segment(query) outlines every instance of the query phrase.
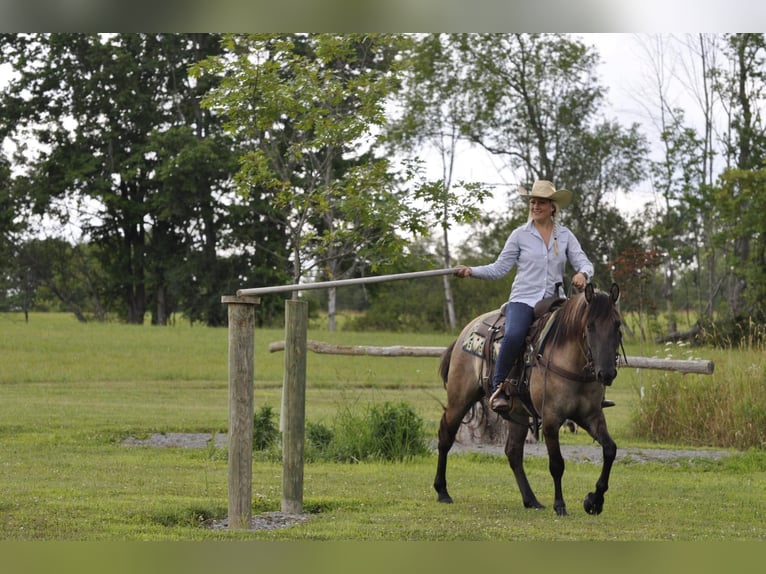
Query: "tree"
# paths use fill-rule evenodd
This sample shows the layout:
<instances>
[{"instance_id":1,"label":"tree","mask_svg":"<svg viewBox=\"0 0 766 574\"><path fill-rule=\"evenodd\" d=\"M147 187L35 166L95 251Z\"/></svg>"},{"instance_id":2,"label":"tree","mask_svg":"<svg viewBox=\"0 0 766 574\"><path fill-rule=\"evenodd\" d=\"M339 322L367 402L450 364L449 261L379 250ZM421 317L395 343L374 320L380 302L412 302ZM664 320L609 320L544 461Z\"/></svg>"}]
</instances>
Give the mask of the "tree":
<instances>
[{"instance_id":1,"label":"tree","mask_svg":"<svg viewBox=\"0 0 766 574\"><path fill-rule=\"evenodd\" d=\"M1 130L17 143L16 160L31 182L28 188L35 213L46 213L66 224L69 213L54 211L57 204L77 208L77 225L82 231L81 242L95 242L107 280L107 291L123 300L121 314L129 323L140 323L153 302L153 321L163 325L174 308L169 290L170 278L189 262L189 253L201 254L192 273L206 282L205 290L216 291L205 270L215 264L222 196L226 194L234 167L235 147L224 135L215 117L199 106L200 95L209 88L206 82L189 80L187 69L193 62L220 51L217 36L206 34L5 34L0 40L0 50L16 72L1 101L0 122Z\"/></svg>"},{"instance_id":2,"label":"tree","mask_svg":"<svg viewBox=\"0 0 766 574\"><path fill-rule=\"evenodd\" d=\"M403 91L397 103L398 112L388 127L388 140L395 150L402 150L406 153L419 152L423 146L435 150L441 166L441 178L422 185L420 197L433 209L428 209L441 232L442 267L452 267L449 233L452 223L467 223L478 220L480 206L490 193L478 182L454 182L454 169L461 143L468 141L463 132L463 121L468 112L469 101L463 87L465 68L458 53L443 34L430 34L424 36L416 43ZM442 280L448 327L453 331L457 327L451 284L447 275Z\"/></svg>"},{"instance_id":3,"label":"tree","mask_svg":"<svg viewBox=\"0 0 766 574\"><path fill-rule=\"evenodd\" d=\"M536 179L547 179L576 192L574 203L562 216L577 236L596 266L596 275L606 280L609 276L608 262L620 253L612 247L616 238L631 238L628 224L616 209L607 202L608 197L619 190L628 191L642 178L647 151L645 140L635 124L625 129L614 121L603 121L599 114L604 94L596 74L597 54L578 40L560 34L464 34L452 36L453 43L461 52L467 71L463 89L470 95L471 113L464 118L463 130L471 140L504 161L509 169L519 174L518 182L528 185Z\"/></svg>"},{"instance_id":4,"label":"tree","mask_svg":"<svg viewBox=\"0 0 766 574\"><path fill-rule=\"evenodd\" d=\"M750 211L758 207L757 198L758 191L751 186L759 177L758 172L763 169L766 161L766 132L759 106L766 96L766 41L763 34L732 34L726 36L725 51L728 55L731 67L728 71L718 70L719 86L722 101L727 108L730 120L730 131L725 152L729 169L719 196L718 206L724 222L724 228L718 238L731 245L732 256L729 262L733 280L730 285L727 298L730 314L735 317L747 310L746 292L750 289L759 290L758 283L751 285L748 270L750 263L760 267L761 249L751 250L755 242L764 243L758 224L754 228L748 223Z\"/></svg>"},{"instance_id":5,"label":"tree","mask_svg":"<svg viewBox=\"0 0 766 574\"><path fill-rule=\"evenodd\" d=\"M424 227L417 210L408 204L408 194L397 189L396 173L389 158L375 155L376 134L385 121L385 104L398 85L399 58L404 38L392 35L341 34L252 34L226 36L226 53L206 60L196 68L196 77L220 77L220 85L207 95L205 104L225 117L228 133L249 145L236 177L239 192L247 198L255 188L268 196L271 204L284 215L294 284L313 276L331 280L372 270L396 257L406 240L396 231L421 232ZM330 330L334 328L334 290L329 291ZM409 181L413 173L403 170L400 175Z\"/></svg>"},{"instance_id":6,"label":"tree","mask_svg":"<svg viewBox=\"0 0 766 574\"><path fill-rule=\"evenodd\" d=\"M73 246L63 239L48 238L46 239L31 239L20 245L17 253L16 266L20 285L30 294L38 295L43 290L48 292L61 303L61 308L72 313L81 322L86 322L89 316L101 321L105 320L106 312L104 303L103 278L93 247L86 245Z\"/></svg>"}]
</instances>

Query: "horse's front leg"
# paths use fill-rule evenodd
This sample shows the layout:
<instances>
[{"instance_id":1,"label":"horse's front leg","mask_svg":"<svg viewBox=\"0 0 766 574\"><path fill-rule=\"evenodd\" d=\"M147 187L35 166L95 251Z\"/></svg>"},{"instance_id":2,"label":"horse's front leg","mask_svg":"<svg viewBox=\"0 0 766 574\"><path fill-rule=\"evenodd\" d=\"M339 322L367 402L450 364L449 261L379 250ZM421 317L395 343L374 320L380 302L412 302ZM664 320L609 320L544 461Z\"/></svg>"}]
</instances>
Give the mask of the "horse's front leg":
<instances>
[{"instance_id":1,"label":"horse's front leg","mask_svg":"<svg viewBox=\"0 0 766 574\"><path fill-rule=\"evenodd\" d=\"M543 425L543 433L547 448L549 460L549 470L553 479L554 487L554 510L558 516L563 516L567 515L566 505L563 497L562 480L565 468L565 463L561 452L559 440L559 430L563 421L554 421L553 425L545 421Z\"/></svg>"},{"instance_id":2,"label":"horse's front leg","mask_svg":"<svg viewBox=\"0 0 766 574\"><path fill-rule=\"evenodd\" d=\"M602 470L597 482L595 491L587 494L584 500L583 505L585 510L588 514L597 515L603 511L604 495L608 489L611 469L616 456L617 449L616 444L611 437L608 432L605 420L603 414L597 420L595 426L595 430L589 433L601 444L603 457Z\"/></svg>"}]
</instances>

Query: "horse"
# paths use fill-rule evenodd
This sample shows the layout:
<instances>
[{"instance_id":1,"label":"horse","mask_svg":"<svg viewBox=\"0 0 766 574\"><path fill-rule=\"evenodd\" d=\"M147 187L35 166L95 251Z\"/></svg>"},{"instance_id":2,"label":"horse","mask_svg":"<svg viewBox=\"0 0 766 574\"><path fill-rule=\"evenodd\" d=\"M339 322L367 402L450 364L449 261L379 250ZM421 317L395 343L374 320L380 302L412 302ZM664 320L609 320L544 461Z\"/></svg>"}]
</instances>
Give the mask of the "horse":
<instances>
[{"instance_id":1,"label":"horse","mask_svg":"<svg viewBox=\"0 0 766 574\"><path fill-rule=\"evenodd\" d=\"M621 318L617 305L620 291L617 284L613 284L608 293L597 290L589 283L583 292L575 294L561 303L545 330L547 334L542 349L527 346L533 353L525 354L524 399L514 396L510 413L505 417L509 426L505 453L519 489L524 508L543 509L528 481L523 464L524 447L528 430L534 425L540 425L547 449L550 473L554 484L554 510L558 516L568 515L562 491L562 478L565 467L559 441L559 428L569 419L588 432L602 447L602 468L593 492L588 493L583 503L586 513L596 515L602 512L611 470L617 451L616 444L609 434L603 410L605 388L611 385L617 374L617 362L622 343ZM457 339L442 354L439 370L447 392L447 402L439 425L437 470L433 486L441 503L452 503L446 480L447 456L455 441L457 431L471 408L481 401L486 405L488 394L485 357L467 350L466 339L475 335L474 326L497 311L476 318L464 327Z\"/></svg>"}]
</instances>

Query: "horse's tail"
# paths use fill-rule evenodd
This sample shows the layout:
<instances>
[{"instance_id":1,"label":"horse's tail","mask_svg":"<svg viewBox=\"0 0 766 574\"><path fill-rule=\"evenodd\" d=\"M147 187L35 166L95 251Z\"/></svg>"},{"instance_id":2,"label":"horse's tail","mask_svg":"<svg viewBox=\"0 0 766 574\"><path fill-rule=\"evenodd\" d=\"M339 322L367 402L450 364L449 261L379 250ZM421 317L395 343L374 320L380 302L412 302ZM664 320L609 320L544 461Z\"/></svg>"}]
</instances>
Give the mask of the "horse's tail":
<instances>
[{"instance_id":1,"label":"horse's tail","mask_svg":"<svg viewBox=\"0 0 766 574\"><path fill-rule=\"evenodd\" d=\"M452 352L457 340L455 340L450 344L442 354L439 368L439 372L445 387L447 382Z\"/></svg>"}]
</instances>

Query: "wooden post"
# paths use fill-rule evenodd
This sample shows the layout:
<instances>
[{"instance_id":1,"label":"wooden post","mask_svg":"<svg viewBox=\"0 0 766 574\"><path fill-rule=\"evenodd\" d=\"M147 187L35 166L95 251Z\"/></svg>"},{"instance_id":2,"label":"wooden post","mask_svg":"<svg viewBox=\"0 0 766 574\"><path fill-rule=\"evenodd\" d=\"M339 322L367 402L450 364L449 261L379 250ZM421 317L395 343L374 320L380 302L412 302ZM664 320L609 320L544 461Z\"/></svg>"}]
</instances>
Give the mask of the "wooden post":
<instances>
[{"instance_id":1,"label":"wooden post","mask_svg":"<svg viewBox=\"0 0 766 574\"><path fill-rule=\"evenodd\" d=\"M285 369L283 390L284 398L283 403L286 407L284 414L283 445L283 482L281 508L283 512L291 514L303 514L303 492L306 378L308 302L296 300L285 300Z\"/></svg>"},{"instance_id":2,"label":"wooden post","mask_svg":"<svg viewBox=\"0 0 766 574\"><path fill-rule=\"evenodd\" d=\"M254 349L255 307L260 301L257 297L223 296L221 302L228 305L229 398L228 469L228 528L235 529L248 528L252 515L252 460L254 401Z\"/></svg>"}]
</instances>

